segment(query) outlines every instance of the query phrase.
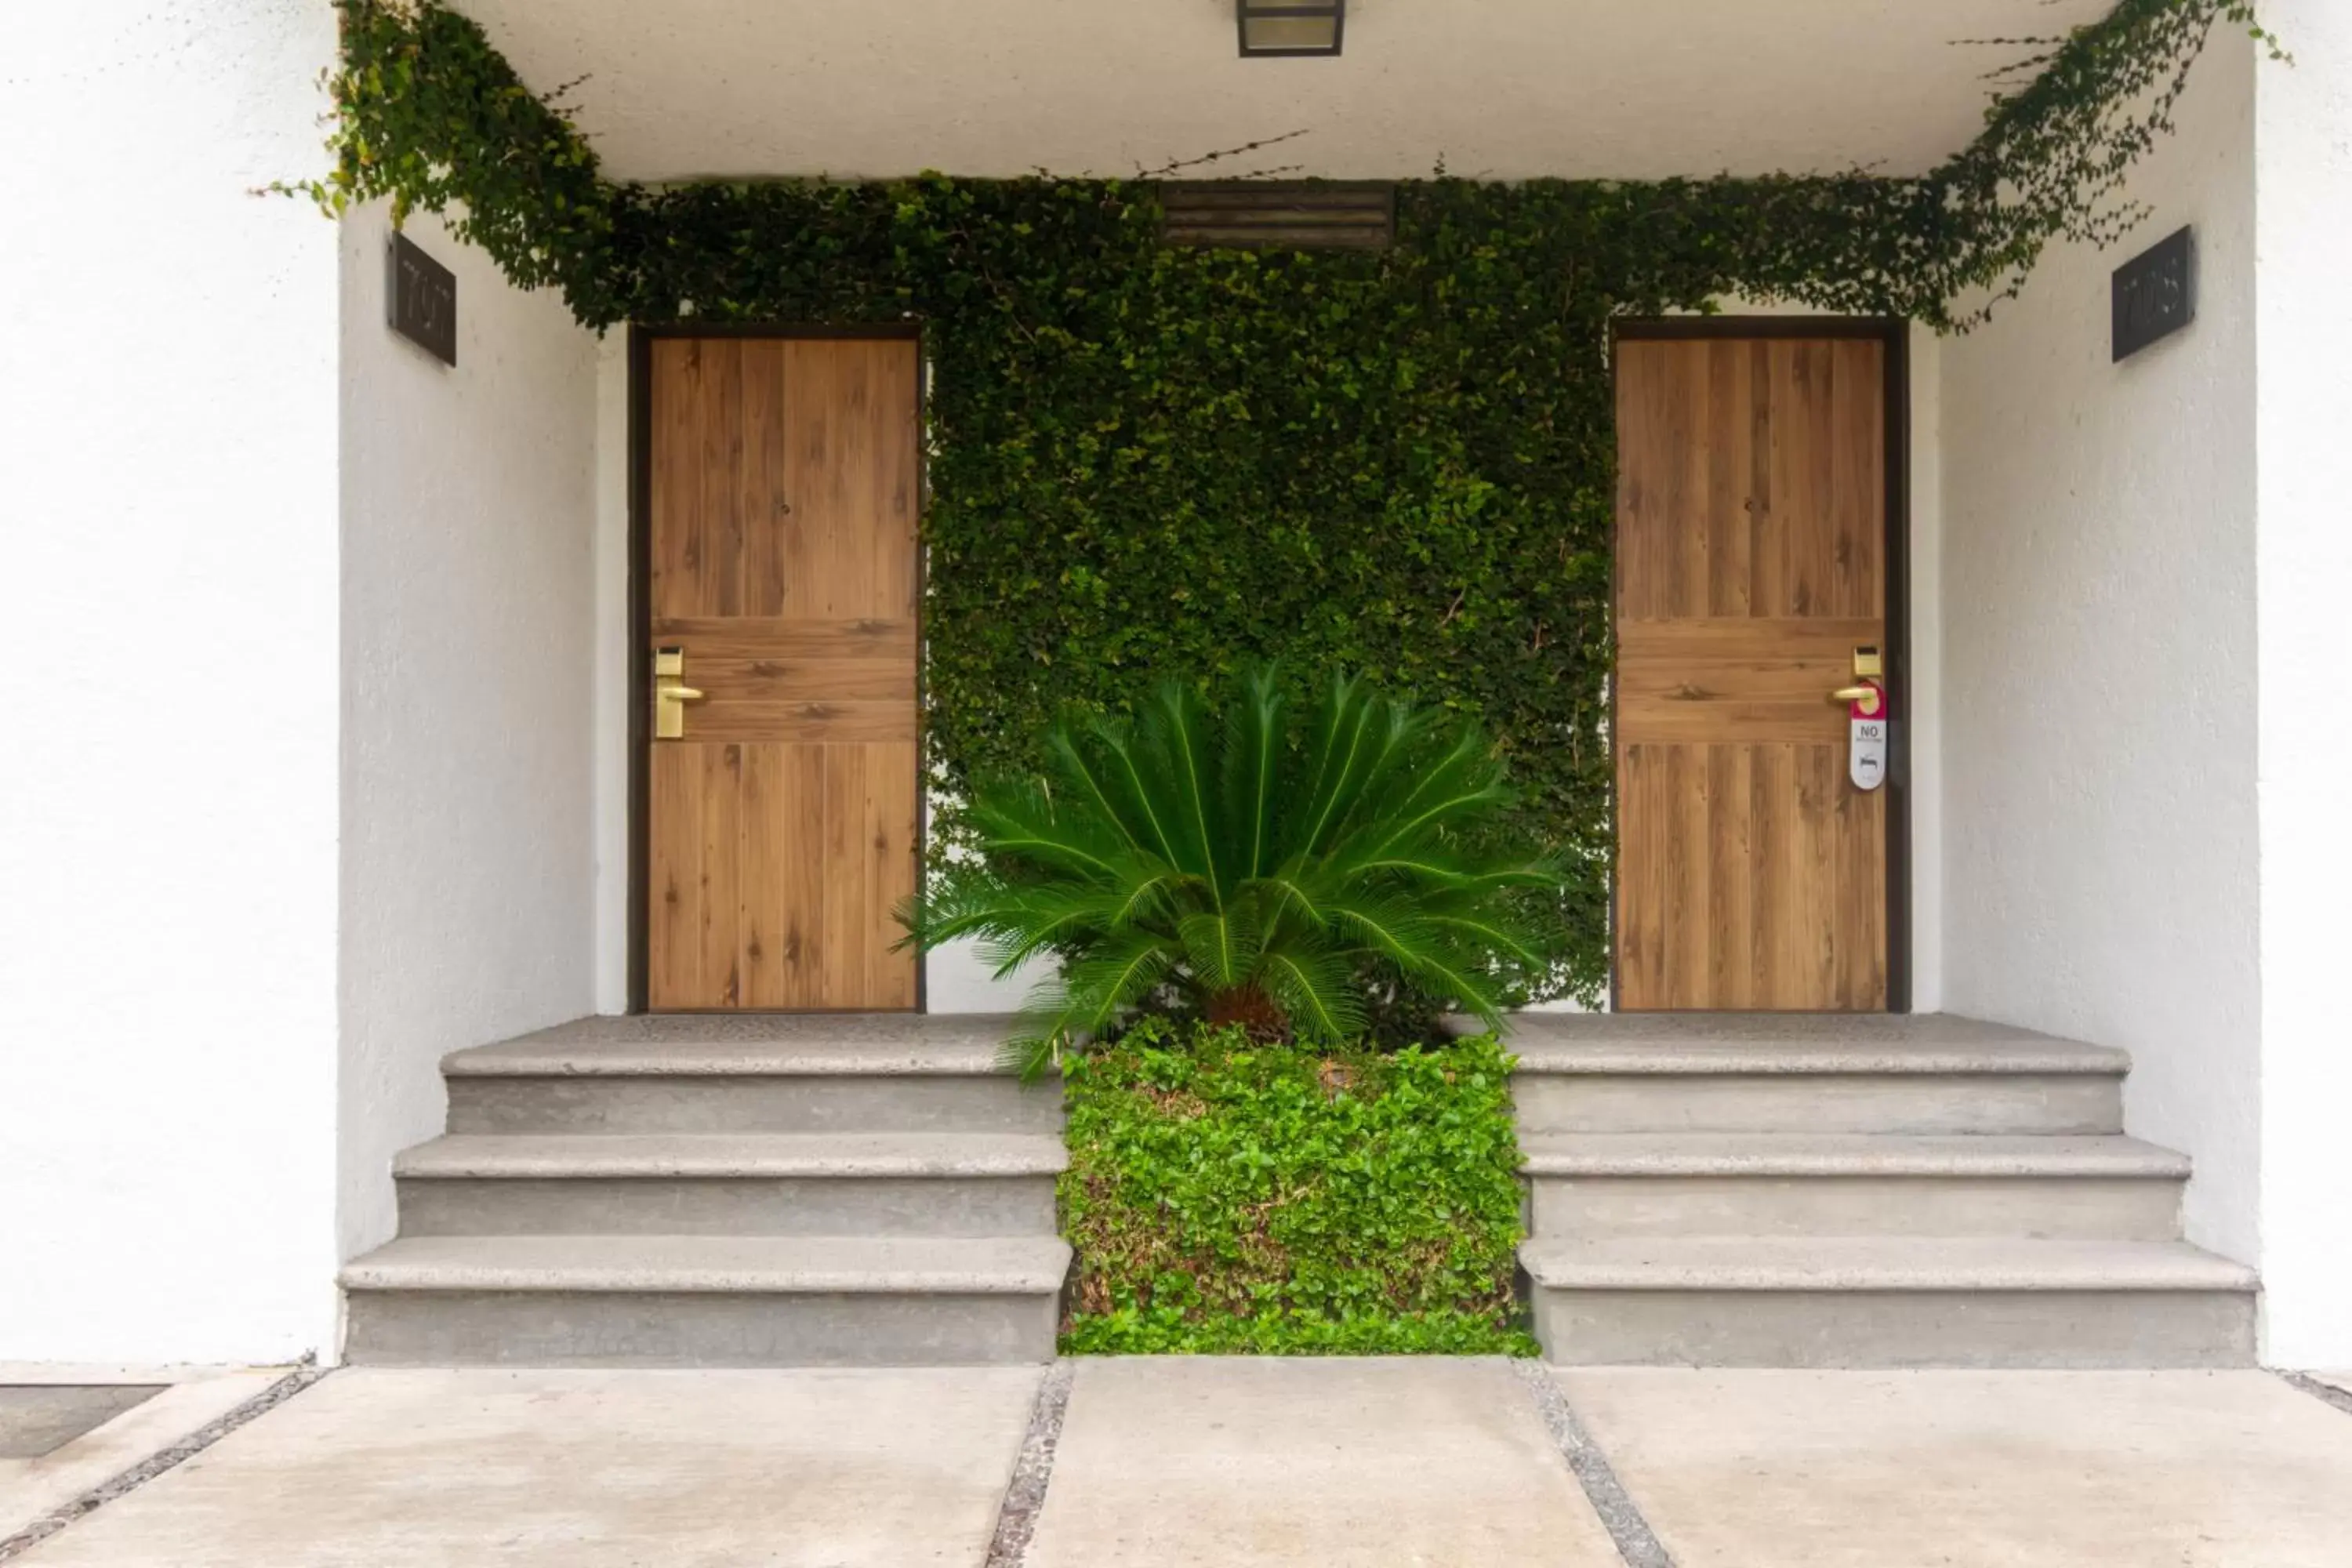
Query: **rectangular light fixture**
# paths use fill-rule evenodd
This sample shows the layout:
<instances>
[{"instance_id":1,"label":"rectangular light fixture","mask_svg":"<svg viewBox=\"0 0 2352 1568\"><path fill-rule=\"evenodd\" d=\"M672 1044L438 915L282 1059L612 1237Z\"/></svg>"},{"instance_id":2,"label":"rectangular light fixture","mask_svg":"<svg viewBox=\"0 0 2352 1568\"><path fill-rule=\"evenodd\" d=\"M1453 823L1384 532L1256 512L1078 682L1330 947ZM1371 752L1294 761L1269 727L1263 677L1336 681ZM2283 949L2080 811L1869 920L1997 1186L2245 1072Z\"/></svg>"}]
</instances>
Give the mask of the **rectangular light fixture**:
<instances>
[{"instance_id":1,"label":"rectangular light fixture","mask_svg":"<svg viewBox=\"0 0 2352 1568\"><path fill-rule=\"evenodd\" d=\"M1341 53L1346 0L1236 0L1240 53L1243 58L1336 57Z\"/></svg>"}]
</instances>

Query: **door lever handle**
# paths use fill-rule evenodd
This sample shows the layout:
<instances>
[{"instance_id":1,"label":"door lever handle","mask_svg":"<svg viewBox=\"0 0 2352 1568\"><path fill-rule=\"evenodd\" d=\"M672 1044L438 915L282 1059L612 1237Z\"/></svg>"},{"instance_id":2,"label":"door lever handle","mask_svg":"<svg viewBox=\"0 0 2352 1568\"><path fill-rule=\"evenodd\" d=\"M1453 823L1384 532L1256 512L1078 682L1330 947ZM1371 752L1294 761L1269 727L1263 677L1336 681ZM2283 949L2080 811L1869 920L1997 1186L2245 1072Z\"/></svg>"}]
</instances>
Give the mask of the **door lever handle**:
<instances>
[{"instance_id":1,"label":"door lever handle","mask_svg":"<svg viewBox=\"0 0 2352 1568\"><path fill-rule=\"evenodd\" d=\"M706 693L683 683L684 647L674 646L656 648L654 655L654 739L673 740L684 738L684 705L702 700Z\"/></svg>"},{"instance_id":2,"label":"door lever handle","mask_svg":"<svg viewBox=\"0 0 2352 1568\"><path fill-rule=\"evenodd\" d=\"M682 739L685 733L684 710L686 704L704 700L705 694L702 690L686 686L673 675L657 676L655 686L655 738L664 740Z\"/></svg>"},{"instance_id":3,"label":"door lever handle","mask_svg":"<svg viewBox=\"0 0 2352 1568\"><path fill-rule=\"evenodd\" d=\"M1871 687L1858 685L1837 689L1829 694L1830 700L1847 703L1870 700L1877 696L1876 689Z\"/></svg>"}]
</instances>

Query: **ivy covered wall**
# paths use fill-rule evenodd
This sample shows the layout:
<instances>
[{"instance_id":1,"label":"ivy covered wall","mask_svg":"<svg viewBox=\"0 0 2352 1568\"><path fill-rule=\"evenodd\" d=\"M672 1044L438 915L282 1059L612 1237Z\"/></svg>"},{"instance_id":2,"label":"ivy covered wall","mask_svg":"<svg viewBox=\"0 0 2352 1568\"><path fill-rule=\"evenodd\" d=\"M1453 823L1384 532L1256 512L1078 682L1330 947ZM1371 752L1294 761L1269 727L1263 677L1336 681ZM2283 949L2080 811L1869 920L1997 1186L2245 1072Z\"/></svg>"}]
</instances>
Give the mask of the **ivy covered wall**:
<instances>
[{"instance_id":1,"label":"ivy covered wall","mask_svg":"<svg viewBox=\"0 0 2352 1568\"><path fill-rule=\"evenodd\" d=\"M1571 857L1558 990L1589 992L1604 979L1610 756L1600 723L1608 669L1613 441L1607 331L1612 318L1695 309L1727 292L1960 328L2009 290L2053 238L2112 238L2136 219L2120 182L2168 121L2190 65L2218 23L2255 24L2243 0L2136 0L2035 60L2032 81L1992 110L1980 140L1932 175L1486 184L1437 178L1400 187L1397 245L1384 252L1253 253L1164 247L1151 185L1094 180L704 183L660 189L606 182L568 117L521 83L473 23L428 1L341 0L346 62L334 79L333 169L299 186L332 211L376 196L442 211L520 284L559 288L582 321L922 322L932 364L927 716L930 760L947 781L1026 764L1042 722L1064 703L1124 707L1163 671L1212 676L1248 658L1279 654L1302 681L1334 664L1480 715L1511 752L1529 817Z\"/></svg>"}]
</instances>

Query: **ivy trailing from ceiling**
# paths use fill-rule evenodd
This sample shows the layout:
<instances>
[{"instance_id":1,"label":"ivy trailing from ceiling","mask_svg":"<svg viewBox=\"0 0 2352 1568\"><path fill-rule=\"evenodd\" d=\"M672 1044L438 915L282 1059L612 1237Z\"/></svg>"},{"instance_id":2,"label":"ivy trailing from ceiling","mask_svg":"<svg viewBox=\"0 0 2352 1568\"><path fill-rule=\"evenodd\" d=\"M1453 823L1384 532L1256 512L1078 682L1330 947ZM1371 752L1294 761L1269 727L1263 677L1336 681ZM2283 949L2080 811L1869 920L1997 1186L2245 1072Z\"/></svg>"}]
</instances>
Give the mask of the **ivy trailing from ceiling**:
<instances>
[{"instance_id":1,"label":"ivy trailing from ceiling","mask_svg":"<svg viewBox=\"0 0 2352 1568\"><path fill-rule=\"evenodd\" d=\"M1948 222L1936 247L1939 267L1921 276L1947 302L1947 310L1922 317L1948 328L1977 324L1999 300L2013 298L2048 244L2062 239L2104 247L2122 237L2148 216L2148 208L2125 195L2128 174L2175 128L2174 112L2188 88L2191 70L2218 26L2242 28L2274 59L2286 59L2280 39L2262 24L2253 0L2122 0L2105 20L2058 40L2015 40L2045 47L2022 63L2035 72L2020 90L1993 103L1979 138L1925 180ZM1990 291L1973 313L1952 317L1948 303L1974 290Z\"/></svg>"},{"instance_id":2,"label":"ivy trailing from ceiling","mask_svg":"<svg viewBox=\"0 0 2352 1568\"><path fill-rule=\"evenodd\" d=\"M921 319L932 364L927 689L929 760L949 783L1035 766L1030 749L1062 706L1132 710L1162 671L1207 676L1274 656L1306 679L1335 666L1480 718L1510 752L1528 818L1569 866L1557 989L1591 993L1606 973L1604 868L1610 837L1605 713L1614 449L1606 332L1613 317L1698 309L1728 293L1964 329L2016 289L2050 243L2112 240L2138 219L2122 182L2170 126L2191 65L2218 25L2260 29L2250 0L2124 0L2105 20L2048 47L2027 86L1993 104L1979 139L1927 176L1802 175L1657 181L1410 182L1399 189L1397 246L1382 253L1252 253L1163 247L1151 184L1097 179L701 182L659 188L605 180L565 100L525 86L474 23L430 0L341 0L344 57L330 77L331 168L297 188L333 215L372 199L441 213L520 287L557 289L586 326L691 320L850 323Z\"/></svg>"}]
</instances>

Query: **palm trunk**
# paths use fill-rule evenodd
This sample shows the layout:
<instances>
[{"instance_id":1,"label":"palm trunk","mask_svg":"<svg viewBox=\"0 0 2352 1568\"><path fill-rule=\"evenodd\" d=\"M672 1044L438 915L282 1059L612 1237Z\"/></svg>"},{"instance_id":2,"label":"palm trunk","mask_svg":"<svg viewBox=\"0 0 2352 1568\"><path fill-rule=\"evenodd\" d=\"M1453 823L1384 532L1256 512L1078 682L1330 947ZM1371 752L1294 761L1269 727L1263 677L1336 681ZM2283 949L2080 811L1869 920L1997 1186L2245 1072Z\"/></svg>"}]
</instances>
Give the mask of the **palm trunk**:
<instances>
[{"instance_id":1,"label":"palm trunk","mask_svg":"<svg viewBox=\"0 0 2352 1568\"><path fill-rule=\"evenodd\" d=\"M1269 994L1253 984L1208 994L1204 1007L1207 1022L1215 1026L1240 1026L1256 1041L1287 1040L1292 1033L1286 1013Z\"/></svg>"}]
</instances>

